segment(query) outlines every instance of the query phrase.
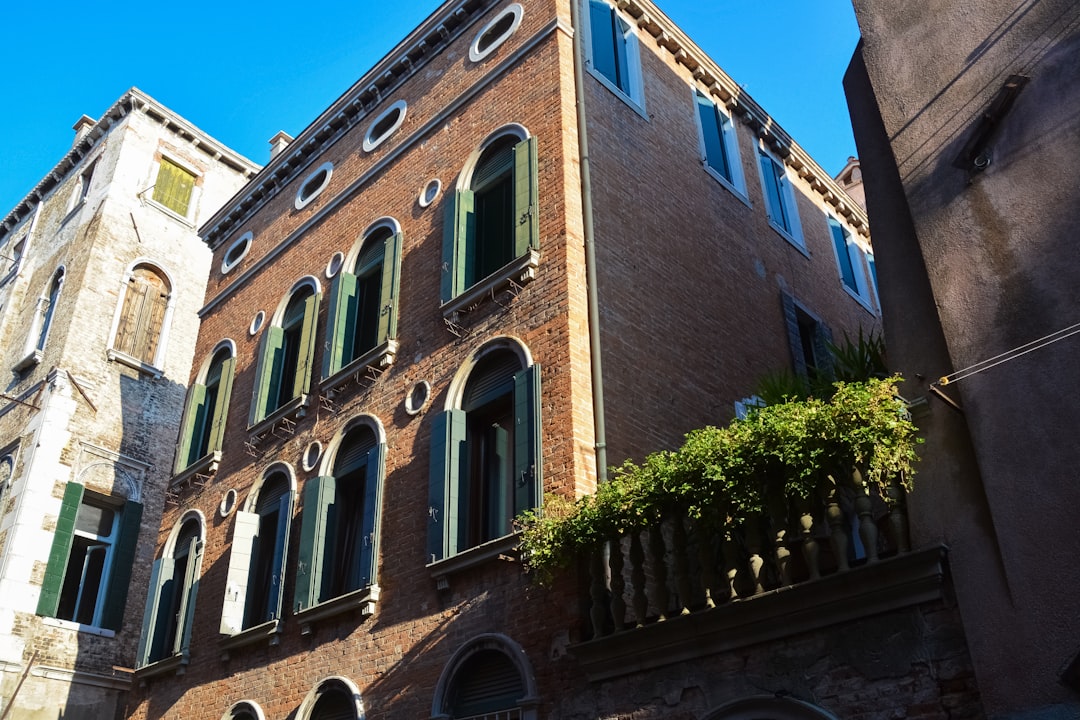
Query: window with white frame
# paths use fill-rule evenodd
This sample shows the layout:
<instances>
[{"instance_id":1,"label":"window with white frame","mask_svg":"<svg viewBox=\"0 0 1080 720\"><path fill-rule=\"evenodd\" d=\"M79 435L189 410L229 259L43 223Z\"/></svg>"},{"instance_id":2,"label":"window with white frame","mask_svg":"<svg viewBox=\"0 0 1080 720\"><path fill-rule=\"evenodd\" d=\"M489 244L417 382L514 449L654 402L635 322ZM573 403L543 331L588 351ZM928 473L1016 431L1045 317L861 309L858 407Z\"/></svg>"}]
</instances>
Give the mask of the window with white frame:
<instances>
[{"instance_id":1,"label":"window with white frame","mask_svg":"<svg viewBox=\"0 0 1080 720\"><path fill-rule=\"evenodd\" d=\"M170 159L162 156L159 161L158 173L153 188L152 196L153 201L183 217L187 218L190 212L194 189L196 185L196 174Z\"/></svg>"},{"instance_id":2,"label":"window with white frame","mask_svg":"<svg viewBox=\"0 0 1080 720\"><path fill-rule=\"evenodd\" d=\"M264 330L260 343L249 424L253 426L282 408L293 405L296 400L302 401L309 389L315 346L315 329L321 295L311 281L302 281L295 286L277 320Z\"/></svg>"},{"instance_id":3,"label":"window with white frame","mask_svg":"<svg viewBox=\"0 0 1080 720\"><path fill-rule=\"evenodd\" d=\"M165 550L163 556L154 562L151 569L150 583L136 661L137 668L144 668L174 657L180 665L187 663L203 549L203 524L201 516L191 510L181 520Z\"/></svg>"},{"instance_id":4,"label":"window with white frame","mask_svg":"<svg viewBox=\"0 0 1080 720\"><path fill-rule=\"evenodd\" d=\"M618 11L615 7L604 0L585 0L587 21L586 67L606 85L639 109L644 107L644 99L639 44L634 28Z\"/></svg>"},{"instance_id":5,"label":"window with white frame","mask_svg":"<svg viewBox=\"0 0 1080 720\"><path fill-rule=\"evenodd\" d=\"M827 222L829 226L841 281L846 290L855 297L864 305L869 307L871 302L871 288L865 272L863 259L866 253L853 239L850 231L835 218L827 215Z\"/></svg>"},{"instance_id":6,"label":"window with white frame","mask_svg":"<svg viewBox=\"0 0 1080 720\"><path fill-rule=\"evenodd\" d=\"M739 154L736 128L730 116L710 98L700 91L695 91L698 124L700 135L700 144L704 166L715 176L719 178L741 195L745 195L746 191Z\"/></svg>"},{"instance_id":7,"label":"window with white frame","mask_svg":"<svg viewBox=\"0 0 1080 720\"><path fill-rule=\"evenodd\" d=\"M430 716L452 720L537 720L539 699L531 664L524 650L513 639L501 634L487 633L475 637L457 650L445 666L435 688Z\"/></svg>"},{"instance_id":8,"label":"window with white frame","mask_svg":"<svg viewBox=\"0 0 1080 720\"><path fill-rule=\"evenodd\" d=\"M207 464L203 460L221 451L227 413L229 407L236 360L232 341L225 341L217 347L207 364L201 368L196 381L188 390L176 455L175 472L179 474L190 468Z\"/></svg>"},{"instance_id":9,"label":"window with white frame","mask_svg":"<svg viewBox=\"0 0 1080 720\"><path fill-rule=\"evenodd\" d=\"M24 372L37 365L43 357L43 353L51 330L65 277L65 267L60 267L55 272L50 283L47 295L39 297L34 308L30 331L26 337L23 358L12 368L17 372Z\"/></svg>"},{"instance_id":10,"label":"window with white frame","mask_svg":"<svg viewBox=\"0 0 1080 720\"><path fill-rule=\"evenodd\" d=\"M167 278L161 270L149 264L144 263L135 266L129 273L123 293L123 299L112 345L112 351L147 366L155 366L161 349L161 342L171 298L171 289Z\"/></svg>"},{"instance_id":11,"label":"window with white frame","mask_svg":"<svg viewBox=\"0 0 1080 720\"><path fill-rule=\"evenodd\" d=\"M804 241L798 212L795 192L784 164L763 148L759 148L758 153L760 176L769 224L786 238L800 248L804 248Z\"/></svg>"},{"instance_id":12,"label":"window with white frame","mask_svg":"<svg viewBox=\"0 0 1080 720\"><path fill-rule=\"evenodd\" d=\"M58 518L37 608L37 614L90 626L118 630L123 619L142 513L142 504L87 492L82 484L69 482L66 486Z\"/></svg>"}]
</instances>

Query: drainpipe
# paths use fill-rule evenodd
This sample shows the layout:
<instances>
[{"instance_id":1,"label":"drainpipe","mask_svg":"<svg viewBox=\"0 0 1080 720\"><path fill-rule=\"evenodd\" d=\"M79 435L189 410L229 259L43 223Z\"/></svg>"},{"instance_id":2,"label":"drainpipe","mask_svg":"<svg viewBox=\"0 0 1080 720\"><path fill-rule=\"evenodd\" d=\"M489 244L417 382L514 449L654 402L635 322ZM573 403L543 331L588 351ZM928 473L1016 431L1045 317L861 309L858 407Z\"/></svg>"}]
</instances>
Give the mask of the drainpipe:
<instances>
[{"instance_id":1,"label":"drainpipe","mask_svg":"<svg viewBox=\"0 0 1080 720\"><path fill-rule=\"evenodd\" d=\"M605 482L607 478L607 457L599 317L599 309L592 205L591 178L584 98L584 77L579 0L570 0L573 32L573 51L576 111L578 131L584 243L585 248L588 318L595 442L596 472L598 482Z\"/></svg>"}]
</instances>

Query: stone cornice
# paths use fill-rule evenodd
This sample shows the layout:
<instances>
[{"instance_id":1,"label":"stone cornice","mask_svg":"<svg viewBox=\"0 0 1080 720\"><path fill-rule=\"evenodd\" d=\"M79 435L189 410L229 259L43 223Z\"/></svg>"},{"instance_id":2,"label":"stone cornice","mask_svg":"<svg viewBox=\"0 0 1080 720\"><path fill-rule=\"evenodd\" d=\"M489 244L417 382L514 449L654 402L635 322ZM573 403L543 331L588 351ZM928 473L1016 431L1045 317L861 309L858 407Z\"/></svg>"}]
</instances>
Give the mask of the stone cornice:
<instances>
[{"instance_id":1,"label":"stone cornice","mask_svg":"<svg viewBox=\"0 0 1080 720\"><path fill-rule=\"evenodd\" d=\"M863 236L869 235L867 214L820 165L807 154L775 120L650 0L614 0L618 8L634 18L639 29L653 38L657 45L670 53L676 62L686 67L700 86L705 89L727 107L732 115L751 128L755 134L789 165L840 215Z\"/></svg>"},{"instance_id":2,"label":"stone cornice","mask_svg":"<svg viewBox=\"0 0 1080 720\"><path fill-rule=\"evenodd\" d=\"M41 202L89 155L95 150L108 133L130 113L136 111L152 118L178 136L186 139L213 159L249 176L259 170L260 166L222 144L152 98L136 88L131 88L112 105L93 126L88 129L53 168L0 223L0 239L34 213L34 208Z\"/></svg>"},{"instance_id":3,"label":"stone cornice","mask_svg":"<svg viewBox=\"0 0 1080 720\"><path fill-rule=\"evenodd\" d=\"M213 250L240 225L249 219L284 187L307 169L326 149L379 108L380 104L454 40L481 14L495 4L498 0L448 0L415 29L269 162L243 190L204 224L199 233Z\"/></svg>"}]
</instances>

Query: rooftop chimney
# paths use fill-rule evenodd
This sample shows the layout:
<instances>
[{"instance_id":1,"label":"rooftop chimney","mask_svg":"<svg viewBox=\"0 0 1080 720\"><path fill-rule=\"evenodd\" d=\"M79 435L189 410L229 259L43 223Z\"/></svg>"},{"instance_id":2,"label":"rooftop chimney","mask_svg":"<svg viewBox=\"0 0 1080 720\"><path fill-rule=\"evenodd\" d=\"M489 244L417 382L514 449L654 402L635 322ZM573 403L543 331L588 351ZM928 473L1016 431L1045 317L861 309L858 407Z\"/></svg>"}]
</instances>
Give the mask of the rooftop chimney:
<instances>
[{"instance_id":1,"label":"rooftop chimney","mask_svg":"<svg viewBox=\"0 0 1080 720\"><path fill-rule=\"evenodd\" d=\"M74 124L75 136L73 146L79 143L90 131L95 125L97 121L85 114Z\"/></svg>"},{"instance_id":2,"label":"rooftop chimney","mask_svg":"<svg viewBox=\"0 0 1080 720\"><path fill-rule=\"evenodd\" d=\"M284 131L279 131L276 135L269 140L271 148L270 153L271 160L275 157L289 145L294 139L293 137Z\"/></svg>"}]
</instances>

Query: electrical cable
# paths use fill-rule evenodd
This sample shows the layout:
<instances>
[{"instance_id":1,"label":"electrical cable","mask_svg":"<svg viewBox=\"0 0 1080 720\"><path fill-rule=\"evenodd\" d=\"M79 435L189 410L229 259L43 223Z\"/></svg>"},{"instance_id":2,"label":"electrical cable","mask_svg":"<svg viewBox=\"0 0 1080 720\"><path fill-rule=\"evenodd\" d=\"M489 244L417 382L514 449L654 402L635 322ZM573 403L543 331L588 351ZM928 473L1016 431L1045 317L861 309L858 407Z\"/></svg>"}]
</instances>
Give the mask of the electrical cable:
<instances>
[{"instance_id":1,"label":"electrical cable","mask_svg":"<svg viewBox=\"0 0 1080 720\"><path fill-rule=\"evenodd\" d=\"M945 386L1015 359L1033 351L1041 349L1076 334L1080 333L1080 323L1077 323L1002 353L940 378L930 384L932 386Z\"/></svg>"}]
</instances>

